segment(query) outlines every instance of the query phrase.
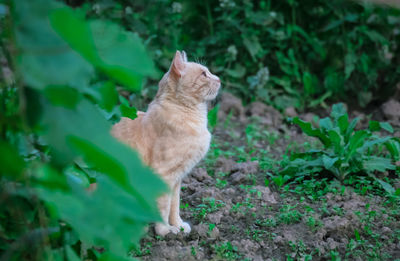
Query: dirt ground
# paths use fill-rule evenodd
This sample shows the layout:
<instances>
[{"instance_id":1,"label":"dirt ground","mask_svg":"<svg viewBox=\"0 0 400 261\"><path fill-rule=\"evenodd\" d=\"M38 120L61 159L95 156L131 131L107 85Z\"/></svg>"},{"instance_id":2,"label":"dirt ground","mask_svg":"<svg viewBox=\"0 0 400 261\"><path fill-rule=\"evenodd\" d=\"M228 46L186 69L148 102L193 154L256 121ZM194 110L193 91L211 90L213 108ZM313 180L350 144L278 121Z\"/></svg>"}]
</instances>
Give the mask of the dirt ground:
<instances>
[{"instance_id":1,"label":"dirt ground","mask_svg":"<svg viewBox=\"0 0 400 261\"><path fill-rule=\"evenodd\" d=\"M288 125L285 120L286 116L297 116L296 111L292 107L281 113L261 103L255 103L243 108L239 100L226 94L222 99L219 115L219 123L213 131L213 144L206 159L189 174L184 180L181 197L181 216L192 225L191 234L168 235L162 238L155 235L152 226L141 242L141 248L133 255L142 260L389 260L400 260L400 207L389 200L382 194L369 192L364 194L356 187L343 185L333 179L321 181L313 179L290 183L286 186L279 187L272 183L270 177L277 168L275 161L280 159L288 147L296 148L296 144L311 144L316 141L305 138L297 127ZM367 115L354 111L349 114L363 119L358 127L365 127L370 118L389 121L399 130L399 122L400 103L393 100ZM306 113L299 116L307 120L312 120L317 115L310 113ZM400 187L400 180L398 175L395 179L395 186ZM394 135L399 136L398 130Z\"/></svg>"}]
</instances>

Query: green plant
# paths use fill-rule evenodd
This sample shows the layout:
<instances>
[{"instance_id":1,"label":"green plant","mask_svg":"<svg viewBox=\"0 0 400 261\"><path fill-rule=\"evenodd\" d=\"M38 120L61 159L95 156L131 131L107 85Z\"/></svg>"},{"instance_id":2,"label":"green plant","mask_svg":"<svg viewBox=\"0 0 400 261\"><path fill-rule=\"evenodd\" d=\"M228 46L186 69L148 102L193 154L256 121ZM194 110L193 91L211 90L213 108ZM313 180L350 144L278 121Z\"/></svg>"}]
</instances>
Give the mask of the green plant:
<instances>
[{"instance_id":1,"label":"green plant","mask_svg":"<svg viewBox=\"0 0 400 261\"><path fill-rule=\"evenodd\" d=\"M329 1L321 0L310 1L290 0L278 1L264 0L255 2L251 1L209 1L205 3L194 1L179 2L171 0L150 2L141 0L137 1L108 1L92 0L98 8L87 8L87 15L117 20L126 27L138 32L143 39L147 39L148 46L159 68L168 69L169 61L176 49L185 49L190 57L206 59L209 67L223 79L223 87L241 97L246 103L255 100L260 100L282 109L292 105L301 109L305 107L326 106L326 100L347 100L365 106L375 100L388 98L394 91L394 87L399 80L399 69L397 65L399 58L399 36L396 29L400 24L399 10L374 5L360 1L336 0ZM148 81L146 91L141 94L148 100L156 93L156 83ZM132 13L126 10L141 10Z\"/></svg>"},{"instance_id":2,"label":"green plant","mask_svg":"<svg viewBox=\"0 0 400 261\"><path fill-rule=\"evenodd\" d=\"M237 260L241 258L241 255L240 255L236 246L233 246L228 240L228 242L217 244L214 247L214 249L218 257L228 260Z\"/></svg>"},{"instance_id":3,"label":"green plant","mask_svg":"<svg viewBox=\"0 0 400 261\"><path fill-rule=\"evenodd\" d=\"M139 91L142 77L154 75L155 69L139 37L123 30L115 24L99 20L86 20L83 9L72 9L57 1L47 0L28 1L20 0L4 1L10 13L0 19L1 25L0 55L12 73L8 82L0 81L0 237L0 258L6 260L75 260L79 259L120 260L126 257L131 247L137 245L148 223L160 220L155 199L166 189L162 181L142 164L136 153L110 136L111 121L116 120L121 116L136 117L136 110L116 92L116 84L132 91ZM104 251L97 251L93 246L104 248ZM117 106L118 98L122 104Z\"/></svg>"},{"instance_id":4,"label":"green plant","mask_svg":"<svg viewBox=\"0 0 400 261\"><path fill-rule=\"evenodd\" d=\"M393 162L399 161L400 145L400 140L391 136L381 137L374 132L382 130L394 132L390 124L373 121L369 121L369 129L355 130L358 118L353 119L350 123L343 104L337 104L332 107L331 117L322 118L319 122L319 128L315 128L308 122L303 121L297 117L291 120L301 128L303 132L309 136L317 138L322 143L322 148L313 148L301 153L296 153L292 154L288 163L281 172L280 175L289 175L293 177L312 176L317 173L326 172L332 175L342 182L346 180L350 174L361 173L367 174L378 182L385 190L391 194L395 193L394 189L386 182L373 175L377 172L394 171L396 168Z\"/></svg>"},{"instance_id":5,"label":"green plant","mask_svg":"<svg viewBox=\"0 0 400 261\"><path fill-rule=\"evenodd\" d=\"M202 220L210 213L212 213L216 211L225 205L225 203L220 200L216 200L213 198L203 198L202 201L202 203L195 208L191 210L194 211L194 215L197 219Z\"/></svg>"},{"instance_id":6,"label":"green plant","mask_svg":"<svg viewBox=\"0 0 400 261\"><path fill-rule=\"evenodd\" d=\"M280 209L280 213L278 216L278 220L284 223L285 224L292 224L300 222L301 218L302 218L303 214L301 213L296 209L297 205L293 206L289 205L285 205Z\"/></svg>"}]
</instances>

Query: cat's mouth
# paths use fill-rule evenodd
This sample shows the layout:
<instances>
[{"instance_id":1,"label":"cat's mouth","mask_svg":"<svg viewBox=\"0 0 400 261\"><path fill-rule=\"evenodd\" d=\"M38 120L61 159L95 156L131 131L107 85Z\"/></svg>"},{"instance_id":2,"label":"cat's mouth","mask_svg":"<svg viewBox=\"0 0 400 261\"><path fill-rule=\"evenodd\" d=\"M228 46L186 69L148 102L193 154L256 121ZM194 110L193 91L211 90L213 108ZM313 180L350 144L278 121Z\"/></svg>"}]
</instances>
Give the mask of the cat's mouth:
<instances>
[{"instance_id":1,"label":"cat's mouth","mask_svg":"<svg viewBox=\"0 0 400 261\"><path fill-rule=\"evenodd\" d=\"M221 85L218 81L218 83L213 83L210 89L210 91L207 96L207 100L213 100L217 97L220 87L221 89Z\"/></svg>"}]
</instances>

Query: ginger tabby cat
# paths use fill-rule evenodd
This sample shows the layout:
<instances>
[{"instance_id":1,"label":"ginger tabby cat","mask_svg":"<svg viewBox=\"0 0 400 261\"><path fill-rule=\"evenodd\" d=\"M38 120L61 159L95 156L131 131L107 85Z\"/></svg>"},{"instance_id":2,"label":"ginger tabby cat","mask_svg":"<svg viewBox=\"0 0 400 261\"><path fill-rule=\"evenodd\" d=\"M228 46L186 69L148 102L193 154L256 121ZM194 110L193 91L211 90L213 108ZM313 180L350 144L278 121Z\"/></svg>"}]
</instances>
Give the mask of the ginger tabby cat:
<instances>
[{"instance_id":1,"label":"ginger tabby cat","mask_svg":"<svg viewBox=\"0 0 400 261\"><path fill-rule=\"evenodd\" d=\"M159 88L156 96L149 106L147 112L138 112L136 119L122 118L120 122L113 126L112 131L113 136L137 150L145 164L151 167L164 181L169 186L171 191L158 199L158 207L164 223L156 223L155 230L158 235L165 235L170 232L177 233L182 229L186 234L191 231L190 225L182 220L179 213L181 181L205 155L209 148L211 135L207 128L207 102L216 98L220 85L220 79L214 75L203 65L187 61L186 53L177 51L168 72L164 75L159 84Z\"/></svg>"}]
</instances>

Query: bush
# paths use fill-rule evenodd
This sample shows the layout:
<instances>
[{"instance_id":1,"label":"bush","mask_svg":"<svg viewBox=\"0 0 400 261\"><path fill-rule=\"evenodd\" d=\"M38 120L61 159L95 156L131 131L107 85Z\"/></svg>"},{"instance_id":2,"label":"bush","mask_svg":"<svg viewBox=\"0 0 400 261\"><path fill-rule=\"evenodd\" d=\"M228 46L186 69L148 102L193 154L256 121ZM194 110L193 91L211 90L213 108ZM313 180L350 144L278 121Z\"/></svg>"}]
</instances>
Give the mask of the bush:
<instances>
[{"instance_id":1,"label":"bush","mask_svg":"<svg viewBox=\"0 0 400 261\"><path fill-rule=\"evenodd\" d=\"M56 1L39 0L35 1L14 0L0 6L1 11L9 8L10 14L1 16L1 56L13 64L3 64L3 70L13 68L8 74L9 78L0 82L0 174L0 257L5 260L75 260L79 257L103 260L122 260L133 246L137 245L147 223L161 220L155 200L165 188L161 180L142 164L137 154L126 146L116 141L110 134L111 125L108 120L117 119L122 115L135 117L135 110L121 97L122 104L117 106L119 96L115 89L116 82L132 91L140 90L140 78L154 74L154 67L138 36L122 30L115 24L98 20L86 20L81 10L74 10Z\"/></svg>"},{"instance_id":2,"label":"bush","mask_svg":"<svg viewBox=\"0 0 400 261\"><path fill-rule=\"evenodd\" d=\"M394 132L390 124L373 121L369 121L369 129L355 130L358 118L353 119L350 123L343 104L337 104L332 107L331 117L322 118L319 122L319 128L313 127L311 123L303 121L297 117L293 118L293 123L297 124L306 135L317 138L322 144L322 148L313 148L302 153L294 153L290 158L289 162L281 172L281 176L288 175L292 177L309 177L319 173L327 172L334 177L343 182L352 174L366 174L377 181L389 193L394 194L395 190L387 183L377 178L374 174L397 169L393 163L400 160L400 139L389 136L381 137L374 132L384 130L390 132ZM400 193L400 190L395 193Z\"/></svg>"},{"instance_id":3,"label":"bush","mask_svg":"<svg viewBox=\"0 0 400 261\"><path fill-rule=\"evenodd\" d=\"M190 57L206 59L212 71L222 78L223 88L235 93L246 102L260 100L282 109L293 105L299 109L324 105L324 101L350 101L354 104L355 96L360 106L365 106L375 101L381 101L392 95L396 84L400 80L398 64L400 60L399 41L400 10L398 10L345 0L326 1L322 0L312 1L289 0L281 1L236 1L230 0L184 1L114 1L93 1L93 8L86 7L90 16L104 17L121 22L125 27L138 33L144 38L159 68L164 71L168 68L170 59L176 49L185 49ZM151 99L156 88L154 82L148 82L146 86L155 87L144 89L143 96Z\"/></svg>"}]
</instances>

